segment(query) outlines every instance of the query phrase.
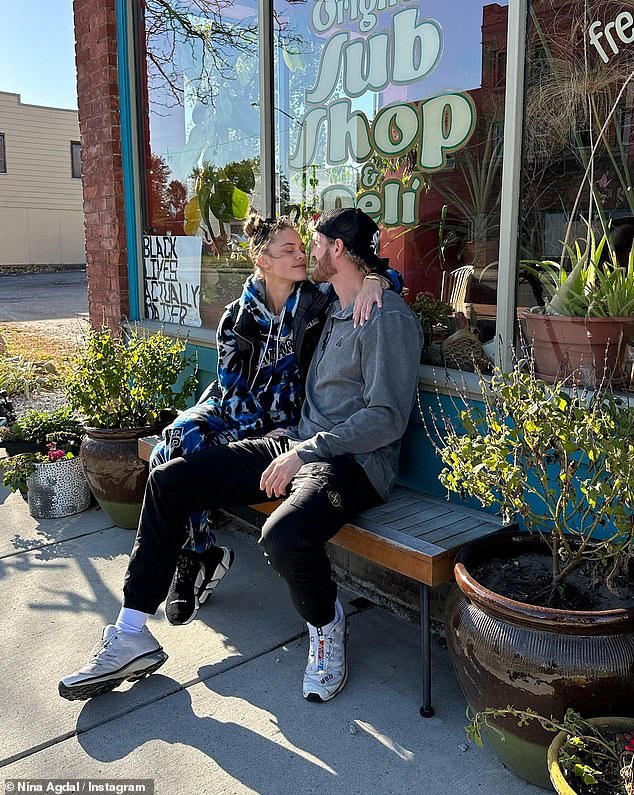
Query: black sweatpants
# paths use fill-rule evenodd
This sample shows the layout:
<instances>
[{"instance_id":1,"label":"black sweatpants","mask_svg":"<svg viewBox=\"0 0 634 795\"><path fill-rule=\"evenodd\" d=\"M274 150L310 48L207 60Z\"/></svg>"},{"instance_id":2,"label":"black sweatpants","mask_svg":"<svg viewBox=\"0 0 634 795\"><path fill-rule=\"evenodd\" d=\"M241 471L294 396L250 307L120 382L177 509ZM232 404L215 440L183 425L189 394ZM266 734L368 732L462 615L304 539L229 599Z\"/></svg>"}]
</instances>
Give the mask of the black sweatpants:
<instances>
[{"instance_id":1,"label":"black sweatpants","mask_svg":"<svg viewBox=\"0 0 634 795\"><path fill-rule=\"evenodd\" d=\"M153 614L166 597L187 532L188 515L192 512L267 501L266 494L258 487L262 473L275 458L290 447L288 438L247 440L204 450L160 464L151 471L146 488L139 526L124 582L124 606ZM260 539L273 566L286 581L295 607L304 619L315 626L322 626L333 620L336 589L324 544L347 522L360 512L382 501L362 469L350 454L327 461L303 465L290 484L287 497L265 522Z\"/></svg>"}]
</instances>

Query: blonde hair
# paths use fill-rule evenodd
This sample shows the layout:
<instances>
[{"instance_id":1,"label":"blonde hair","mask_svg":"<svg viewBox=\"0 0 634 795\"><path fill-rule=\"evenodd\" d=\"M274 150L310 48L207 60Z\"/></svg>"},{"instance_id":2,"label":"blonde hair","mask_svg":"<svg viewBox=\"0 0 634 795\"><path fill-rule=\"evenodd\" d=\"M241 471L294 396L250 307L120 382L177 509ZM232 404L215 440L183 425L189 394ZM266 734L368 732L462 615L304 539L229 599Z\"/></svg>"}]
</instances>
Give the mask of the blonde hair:
<instances>
[{"instance_id":1,"label":"blonde hair","mask_svg":"<svg viewBox=\"0 0 634 795\"><path fill-rule=\"evenodd\" d=\"M243 226L243 230L249 239L249 254L253 263L254 270L258 278L262 278L263 274L257 263L257 259L266 251L269 245L277 233L287 228L295 229L291 220L286 216L282 216L278 218L263 218L256 210L251 210Z\"/></svg>"}]
</instances>

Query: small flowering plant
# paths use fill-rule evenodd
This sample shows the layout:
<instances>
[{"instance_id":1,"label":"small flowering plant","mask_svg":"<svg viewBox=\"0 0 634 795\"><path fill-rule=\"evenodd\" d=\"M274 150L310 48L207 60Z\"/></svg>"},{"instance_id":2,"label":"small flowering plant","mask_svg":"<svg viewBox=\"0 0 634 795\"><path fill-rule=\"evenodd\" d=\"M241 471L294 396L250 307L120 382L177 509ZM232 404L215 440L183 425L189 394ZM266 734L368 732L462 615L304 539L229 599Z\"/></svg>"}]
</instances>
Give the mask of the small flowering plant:
<instances>
[{"instance_id":1,"label":"small flowering plant","mask_svg":"<svg viewBox=\"0 0 634 795\"><path fill-rule=\"evenodd\" d=\"M38 466L42 464L52 463L67 459L73 459L78 455L81 442L81 436L77 434L60 432L47 435L47 453L25 453L0 460L0 470L3 485L14 491L19 491L24 495L27 490L27 483L28 479Z\"/></svg>"},{"instance_id":2,"label":"small flowering plant","mask_svg":"<svg viewBox=\"0 0 634 795\"><path fill-rule=\"evenodd\" d=\"M475 714L466 728L468 738L479 747L483 746L482 733L484 727L496 732L501 732L491 721L503 718L517 719L520 727L534 720L544 729L554 733L563 733L565 738L559 748L557 761L569 786L581 795L634 795L634 732L611 732L603 727L598 728L598 721L583 720L580 714L569 708L561 721L543 717L529 708L523 710L508 706L503 709L488 708Z\"/></svg>"}]
</instances>

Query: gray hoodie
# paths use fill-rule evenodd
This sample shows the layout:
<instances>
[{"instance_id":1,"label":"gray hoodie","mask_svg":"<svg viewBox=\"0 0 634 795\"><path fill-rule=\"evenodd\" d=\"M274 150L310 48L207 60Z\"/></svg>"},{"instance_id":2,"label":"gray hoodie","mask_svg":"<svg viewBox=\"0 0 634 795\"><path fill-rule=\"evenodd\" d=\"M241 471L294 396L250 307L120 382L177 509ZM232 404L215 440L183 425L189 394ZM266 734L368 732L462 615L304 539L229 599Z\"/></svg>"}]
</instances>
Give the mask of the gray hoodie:
<instances>
[{"instance_id":1,"label":"gray hoodie","mask_svg":"<svg viewBox=\"0 0 634 795\"><path fill-rule=\"evenodd\" d=\"M362 326L353 329L352 305L342 309L338 301L334 303L309 369L306 386L306 396L299 426L286 434L299 442L293 447L304 463L329 460L339 455L350 454L360 463L378 494L385 498L397 475L400 440L405 431L414 401L417 383L422 342L422 332L418 320L396 293L384 291L382 309L374 307L369 320Z\"/></svg>"}]
</instances>

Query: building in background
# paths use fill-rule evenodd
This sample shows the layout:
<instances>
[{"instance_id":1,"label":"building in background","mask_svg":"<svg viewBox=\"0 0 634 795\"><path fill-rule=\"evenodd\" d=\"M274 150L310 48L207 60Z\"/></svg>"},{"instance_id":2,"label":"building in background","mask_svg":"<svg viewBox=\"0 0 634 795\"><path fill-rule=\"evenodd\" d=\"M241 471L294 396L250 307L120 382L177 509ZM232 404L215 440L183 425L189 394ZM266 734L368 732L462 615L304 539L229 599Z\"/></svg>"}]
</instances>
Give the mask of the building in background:
<instances>
[{"instance_id":1,"label":"building in background","mask_svg":"<svg viewBox=\"0 0 634 795\"><path fill-rule=\"evenodd\" d=\"M85 251L79 122L77 111L72 110L23 104L18 94L0 92L0 271L26 271L85 265Z\"/></svg>"}]
</instances>

